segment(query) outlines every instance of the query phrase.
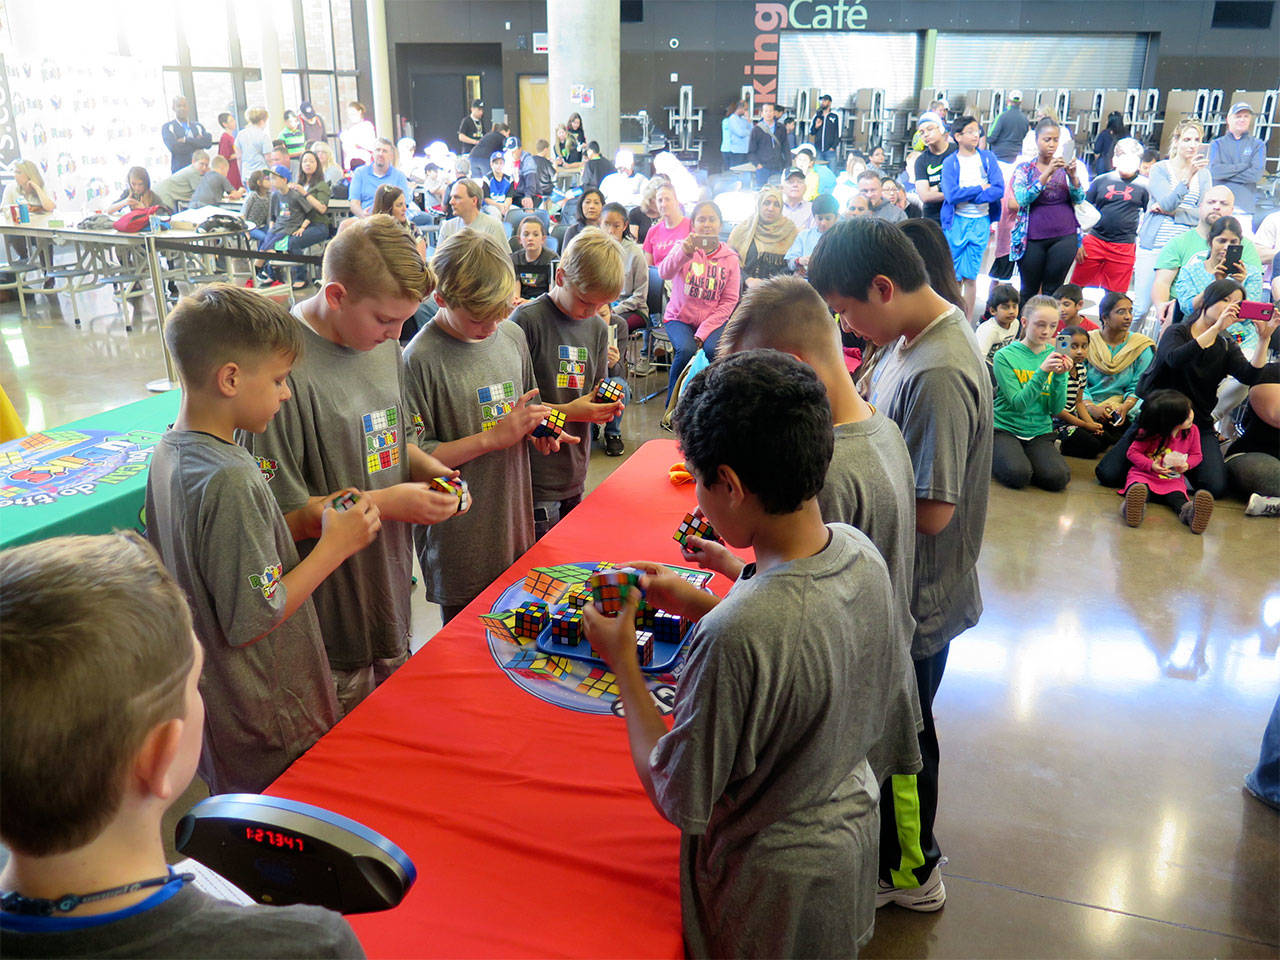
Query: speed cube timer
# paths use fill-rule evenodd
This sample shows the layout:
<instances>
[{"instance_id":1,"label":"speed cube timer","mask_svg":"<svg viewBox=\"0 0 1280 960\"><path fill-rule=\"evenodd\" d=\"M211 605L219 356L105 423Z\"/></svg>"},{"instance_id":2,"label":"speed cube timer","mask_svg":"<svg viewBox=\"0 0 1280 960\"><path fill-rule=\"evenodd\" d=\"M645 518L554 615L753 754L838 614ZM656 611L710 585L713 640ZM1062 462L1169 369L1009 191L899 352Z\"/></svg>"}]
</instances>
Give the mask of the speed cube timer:
<instances>
[{"instance_id":1,"label":"speed cube timer","mask_svg":"<svg viewBox=\"0 0 1280 960\"><path fill-rule=\"evenodd\" d=\"M553 408L548 414L532 431L532 437L550 437L557 438L562 434L566 421L564 412Z\"/></svg>"},{"instance_id":2,"label":"speed cube timer","mask_svg":"<svg viewBox=\"0 0 1280 960\"><path fill-rule=\"evenodd\" d=\"M466 512L471 507L471 499L466 481L461 478L437 477L429 480L429 484L432 488L455 495L458 499L458 513Z\"/></svg>"},{"instance_id":3,"label":"speed cube timer","mask_svg":"<svg viewBox=\"0 0 1280 960\"><path fill-rule=\"evenodd\" d=\"M518 636L536 639L549 622L549 613L547 605L541 601L533 600L522 604L515 609L515 629Z\"/></svg>"},{"instance_id":4,"label":"speed cube timer","mask_svg":"<svg viewBox=\"0 0 1280 960\"><path fill-rule=\"evenodd\" d=\"M566 645L577 645L582 639L582 611L575 609L567 608L556 612L551 617L551 638L554 642Z\"/></svg>"},{"instance_id":5,"label":"speed cube timer","mask_svg":"<svg viewBox=\"0 0 1280 960\"><path fill-rule=\"evenodd\" d=\"M654 653L654 642L652 636L642 636L637 638L637 654L639 662L641 666L649 666L653 663Z\"/></svg>"},{"instance_id":6,"label":"speed cube timer","mask_svg":"<svg viewBox=\"0 0 1280 960\"><path fill-rule=\"evenodd\" d=\"M354 506L359 498L358 494L348 491L334 498L331 502L332 508L338 512L344 512Z\"/></svg>"},{"instance_id":7,"label":"speed cube timer","mask_svg":"<svg viewBox=\"0 0 1280 960\"><path fill-rule=\"evenodd\" d=\"M619 401L623 398L623 389L617 382L610 380L602 380L598 386L592 401L599 403L613 403Z\"/></svg>"},{"instance_id":8,"label":"speed cube timer","mask_svg":"<svg viewBox=\"0 0 1280 960\"><path fill-rule=\"evenodd\" d=\"M688 537L695 536L705 540L716 541L720 539L710 524L704 518L696 517L690 512L681 522L674 534L673 538L683 546L686 542Z\"/></svg>"},{"instance_id":9,"label":"speed cube timer","mask_svg":"<svg viewBox=\"0 0 1280 960\"><path fill-rule=\"evenodd\" d=\"M589 580L592 600L597 609L608 616L614 616L621 612L625 604L625 591L629 588L640 589L640 573L629 567L596 572Z\"/></svg>"}]
</instances>

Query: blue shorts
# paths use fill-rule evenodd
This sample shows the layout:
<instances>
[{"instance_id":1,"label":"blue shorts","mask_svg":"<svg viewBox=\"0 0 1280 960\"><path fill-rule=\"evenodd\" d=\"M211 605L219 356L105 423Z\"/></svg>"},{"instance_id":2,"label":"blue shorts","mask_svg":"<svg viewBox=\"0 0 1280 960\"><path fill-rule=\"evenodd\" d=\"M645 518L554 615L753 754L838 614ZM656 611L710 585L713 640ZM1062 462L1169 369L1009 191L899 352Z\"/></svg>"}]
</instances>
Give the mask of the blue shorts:
<instances>
[{"instance_id":1,"label":"blue shorts","mask_svg":"<svg viewBox=\"0 0 1280 960\"><path fill-rule=\"evenodd\" d=\"M957 279L977 279L989 237L990 221L987 216L967 217L956 215L945 233L953 259Z\"/></svg>"}]
</instances>

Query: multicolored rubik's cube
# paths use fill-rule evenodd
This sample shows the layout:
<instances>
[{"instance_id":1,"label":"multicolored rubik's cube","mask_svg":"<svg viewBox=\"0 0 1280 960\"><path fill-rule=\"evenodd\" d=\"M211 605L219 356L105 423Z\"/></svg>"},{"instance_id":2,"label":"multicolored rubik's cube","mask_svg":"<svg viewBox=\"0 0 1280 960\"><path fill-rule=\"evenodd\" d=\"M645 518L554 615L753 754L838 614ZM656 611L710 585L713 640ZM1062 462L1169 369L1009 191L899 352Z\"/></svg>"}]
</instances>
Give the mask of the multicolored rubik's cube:
<instances>
[{"instance_id":1,"label":"multicolored rubik's cube","mask_svg":"<svg viewBox=\"0 0 1280 960\"><path fill-rule=\"evenodd\" d=\"M344 512L352 507L359 500L359 495L353 492L347 491L334 498L331 502L332 508L338 512Z\"/></svg>"},{"instance_id":2,"label":"multicolored rubik's cube","mask_svg":"<svg viewBox=\"0 0 1280 960\"><path fill-rule=\"evenodd\" d=\"M654 644L652 636L643 636L637 638L637 654L639 662L641 666L649 666L653 663L654 653Z\"/></svg>"},{"instance_id":3,"label":"multicolored rubik's cube","mask_svg":"<svg viewBox=\"0 0 1280 960\"><path fill-rule=\"evenodd\" d=\"M571 608L566 608L553 613L551 619L551 637L554 642L567 645L575 645L583 639L582 626L582 611Z\"/></svg>"},{"instance_id":4,"label":"multicolored rubik's cube","mask_svg":"<svg viewBox=\"0 0 1280 960\"><path fill-rule=\"evenodd\" d=\"M467 511L471 505L471 499L466 481L461 478L436 477L428 481L430 486L443 492L456 495L459 503L458 512L462 513Z\"/></svg>"},{"instance_id":5,"label":"multicolored rubik's cube","mask_svg":"<svg viewBox=\"0 0 1280 960\"><path fill-rule=\"evenodd\" d=\"M531 600L524 603L515 608L515 631L520 636L536 639L547 624L550 616L547 604L537 600Z\"/></svg>"},{"instance_id":6,"label":"multicolored rubik's cube","mask_svg":"<svg viewBox=\"0 0 1280 960\"><path fill-rule=\"evenodd\" d=\"M564 412L554 408L532 431L532 437L550 437L557 438L562 434L566 420Z\"/></svg>"},{"instance_id":7,"label":"multicolored rubik's cube","mask_svg":"<svg viewBox=\"0 0 1280 960\"><path fill-rule=\"evenodd\" d=\"M672 537L683 546L689 536L696 536L702 539L719 542L719 538L710 524L704 518L696 517L691 512L683 519Z\"/></svg>"},{"instance_id":8,"label":"multicolored rubik's cube","mask_svg":"<svg viewBox=\"0 0 1280 960\"><path fill-rule=\"evenodd\" d=\"M586 582L579 582L569 586L561 596L561 602L576 610L582 610L591 599L592 595L591 589Z\"/></svg>"},{"instance_id":9,"label":"multicolored rubik's cube","mask_svg":"<svg viewBox=\"0 0 1280 960\"><path fill-rule=\"evenodd\" d=\"M640 572L630 568L620 568L611 570L599 571L593 574L589 581L592 601L598 610L608 616L615 616L625 607L625 589L630 588L640 589Z\"/></svg>"},{"instance_id":10,"label":"multicolored rubik's cube","mask_svg":"<svg viewBox=\"0 0 1280 960\"><path fill-rule=\"evenodd\" d=\"M600 403L613 403L623 399L623 389L616 381L610 380L602 380L597 389L593 398L593 402Z\"/></svg>"}]
</instances>

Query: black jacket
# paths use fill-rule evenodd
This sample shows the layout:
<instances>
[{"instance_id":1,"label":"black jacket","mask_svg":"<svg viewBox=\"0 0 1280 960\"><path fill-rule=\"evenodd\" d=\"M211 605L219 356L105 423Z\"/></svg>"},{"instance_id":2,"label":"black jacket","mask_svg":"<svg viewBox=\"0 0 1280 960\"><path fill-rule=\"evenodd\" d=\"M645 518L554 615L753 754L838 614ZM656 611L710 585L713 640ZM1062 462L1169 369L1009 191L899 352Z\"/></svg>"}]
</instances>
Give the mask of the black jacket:
<instances>
[{"instance_id":1,"label":"black jacket","mask_svg":"<svg viewBox=\"0 0 1280 960\"><path fill-rule=\"evenodd\" d=\"M789 166L789 151L786 146L787 138L785 128L781 120L777 120L774 125L773 138L759 122L753 126L749 137L748 160L753 163L762 166L767 170L780 171Z\"/></svg>"}]
</instances>

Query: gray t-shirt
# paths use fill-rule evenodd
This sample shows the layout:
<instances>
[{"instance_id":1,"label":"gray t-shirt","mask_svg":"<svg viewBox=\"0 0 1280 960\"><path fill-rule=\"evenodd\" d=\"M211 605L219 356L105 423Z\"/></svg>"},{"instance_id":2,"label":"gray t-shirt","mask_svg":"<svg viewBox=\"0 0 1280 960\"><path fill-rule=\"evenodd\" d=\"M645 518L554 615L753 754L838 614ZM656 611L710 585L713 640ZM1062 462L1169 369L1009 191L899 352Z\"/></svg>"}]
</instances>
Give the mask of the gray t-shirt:
<instances>
[{"instance_id":1,"label":"gray t-shirt","mask_svg":"<svg viewBox=\"0 0 1280 960\"><path fill-rule=\"evenodd\" d=\"M399 343L391 339L366 352L334 344L300 322L304 348L287 380L292 393L262 435L238 434L236 439L258 458L269 487L284 514L303 507L309 497L328 494L348 486L363 490L382 489L411 480L407 446L408 411L404 403L404 371ZM340 565L313 593L331 668L346 671L364 668L375 659L393 659L408 652L412 569L412 531L409 523L384 519L376 540ZM299 541L299 553L307 555L317 541Z\"/></svg>"},{"instance_id":2,"label":"gray t-shirt","mask_svg":"<svg viewBox=\"0 0 1280 960\"><path fill-rule=\"evenodd\" d=\"M565 404L593 390L597 382L606 376L608 336L606 324L597 314L577 322L564 314L547 293L519 307L508 318L524 329L542 402ZM562 446L559 452L545 456L531 451L531 469L534 502L557 501L580 495L584 489L591 446L589 424L585 422L569 422L564 429L580 438L580 444Z\"/></svg>"},{"instance_id":3,"label":"gray t-shirt","mask_svg":"<svg viewBox=\"0 0 1280 960\"><path fill-rule=\"evenodd\" d=\"M978 622L982 608L976 565L983 538L989 491L993 428L992 384L974 334L959 309L952 308L908 344L901 338L889 347L873 375L870 400L900 428L913 464L916 499L931 499L955 505L955 513L948 525L935 537L916 533L913 611L917 626L912 648L913 659L922 660L938 652L953 638Z\"/></svg>"},{"instance_id":4,"label":"gray t-shirt","mask_svg":"<svg viewBox=\"0 0 1280 960\"><path fill-rule=\"evenodd\" d=\"M171 895L166 888L143 903L157 901L154 906L135 912L123 909L119 918L104 913L104 923L68 930L69 918L20 918L23 932L12 930L9 916L0 927L0 953L7 958L163 958L169 960L239 960L243 958L362 958L366 955L347 921L337 913L315 906L240 906L217 900L187 884Z\"/></svg>"},{"instance_id":5,"label":"gray t-shirt","mask_svg":"<svg viewBox=\"0 0 1280 960\"><path fill-rule=\"evenodd\" d=\"M271 138L264 127L250 124L241 129L236 136L236 146L240 156L239 163L243 180L247 184L248 177L253 171L268 168L267 155L271 148Z\"/></svg>"},{"instance_id":6,"label":"gray t-shirt","mask_svg":"<svg viewBox=\"0 0 1280 960\"><path fill-rule=\"evenodd\" d=\"M480 343L461 342L432 321L415 335L405 351L406 399L418 446L432 454L440 443L457 440L494 428L524 393L537 387L523 331L514 324L500 323L495 334ZM505 449L488 453L458 466L475 505L470 511L443 524L415 528L415 539L424 575L427 599L443 605L460 606L470 602L534 543L532 490L526 440Z\"/></svg>"},{"instance_id":7,"label":"gray t-shirt","mask_svg":"<svg viewBox=\"0 0 1280 960\"><path fill-rule=\"evenodd\" d=\"M202 432L169 430L154 450L146 491L147 536L187 595L197 635L207 655L199 686L206 704L203 748L198 770L213 792L261 792L338 721L339 712L315 610L309 598L288 620L281 621L287 593L280 579L299 563L295 543L253 457L240 447Z\"/></svg>"},{"instance_id":8,"label":"gray t-shirt","mask_svg":"<svg viewBox=\"0 0 1280 960\"><path fill-rule=\"evenodd\" d=\"M210 169L200 180L191 197L190 206L196 207L215 204L221 201L225 195L234 189L228 179L216 170Z\"/></svg>"},{"instance_id":9,"label":"gray t-shirt","mask_svg":"<svg viewBox=\"0 0 1280 960\"><path fill-rule=\"evenodd\" d=\"M675 698L673 730L659 740L649 757L658 808L682 830L681 885L685 943L690 956L852 956L872 933L879 839L878 786L865 757L883 736L892 691L900 689L911 666L895 659L883 638L895 630L889 575L882 558L865 535L843 524L829 524L830 541L820 553L758 574L749 564L723 601L695 626ZM914 725L906 724L902 735L915 737Z\"/></svg>"},{"instance_id":10,"label":"gray t-shirt","mask_svg":"<svg viewBox=\"0 0 1280 960\"><path fill-rule=\"evenodd\" d=\"M194 166L190 165L180 169L156 185L155 191L167 207L176 212L179 204L188 204L201 182L204 175L198 172Z\"/></svg>"},{"instance_id":11,"label":"gray t-shirt","mask_svg":"<svg viewBox=\"0 0 1280 960\"><path fill-rule=\"evenodd\" d=\"M450 218L440 225L436 241L437 248L447 238L466 229L488 234L498 241L504 250L509 249L508 238L502 224L495 218L481 211L468 227L459 216Z\"/></svg>"}]
</instances>

